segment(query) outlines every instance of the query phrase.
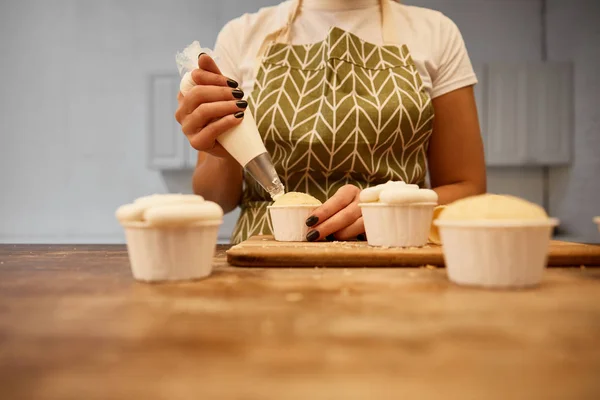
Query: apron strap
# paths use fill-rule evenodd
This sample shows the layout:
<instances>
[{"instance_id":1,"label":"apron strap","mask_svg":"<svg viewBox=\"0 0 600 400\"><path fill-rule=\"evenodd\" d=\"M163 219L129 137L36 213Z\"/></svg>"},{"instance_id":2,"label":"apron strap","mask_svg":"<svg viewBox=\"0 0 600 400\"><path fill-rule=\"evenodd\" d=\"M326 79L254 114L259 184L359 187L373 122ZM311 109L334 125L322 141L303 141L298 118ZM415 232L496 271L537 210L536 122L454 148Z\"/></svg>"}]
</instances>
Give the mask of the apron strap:
<instances>
[{"instance_id":1,"label":"apron strap","mask_svg":"<svg viewBox=\"0 0 600 400\"><path fill-rule=\"evenodd\" d=\"M256 77L264 56L270 44L276 42L291 43L291 29L293 24L301 12L303 0L296 0L289 15L285 25L270 33L266 36L261 45L255 59L254 76ZM390 4L390 0L380 0L380 5L382 25L382 29L383 43L392 45L400 43L397 30L393 20L393 15Z\"/></svg>"},{"instance_id":2,"label":"apron strap","mask_svg":"<svg viewBox=\"0 0 600 400\"><path fill-rule=\"evenodd\" d=\"M391 5L389 0L380 0L380 5L382 21L382 33L384 45L397 45L401 44L401 41L397 27L395 23L394 17Z\"/></svg>"},{"instance_id":3,"label":"apron strap","mask_svg":"<svg viewBox=\"0 0 600 400\"><path fill-rule=\"evenodd\" d=\"M264 56L268 48L271 43L281 41L281 37L285 37L285 43L289 43L291 34L291 26L297 18L301 11L303 0L297 0L293 6L292 10L288 16L288 20L284 26L268 34L263 41L259 49L259 51L255 59L254 76L256 77Z\"/></svg>"}]
</instances>

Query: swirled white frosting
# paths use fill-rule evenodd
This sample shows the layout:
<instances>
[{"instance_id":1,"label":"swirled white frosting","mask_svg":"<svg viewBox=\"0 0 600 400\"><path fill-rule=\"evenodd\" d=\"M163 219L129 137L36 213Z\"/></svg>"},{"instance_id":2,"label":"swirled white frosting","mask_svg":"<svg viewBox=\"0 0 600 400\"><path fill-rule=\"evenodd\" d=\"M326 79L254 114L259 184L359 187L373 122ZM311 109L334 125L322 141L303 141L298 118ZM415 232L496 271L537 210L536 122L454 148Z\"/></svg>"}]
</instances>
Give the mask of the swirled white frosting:
<instances>
[{"instance_id":1,"label":"swirled white frosting","mask_svg":"<svg viewBox=\"0 0 600 400\"><path fill-rule=\"evenodd\" d=\"M365 189L361 192L360 197L361 203L372 203L395 204L399 205L404 204L427 203L438 203L438 194L432 190L419 188L418 185L408 184L401 181L390 181L390 182Z\"/></svg>"},{"instance_id":2,"label":"swirled white frosting","mask_svg":"<svg viewBox=\"0 0 600 400\"><path fill-rule=\"evenodd\" d=\"M201 196L178 194L157 194L138 198L132 203L123 205L117 209L116 214L117 219L122 223L133 222L145 222L150 226L162 227L184 225L191 224L202 221L220 221L223 217L223 209L216 203L204 200Z\"/></svg>"}]
</instances>

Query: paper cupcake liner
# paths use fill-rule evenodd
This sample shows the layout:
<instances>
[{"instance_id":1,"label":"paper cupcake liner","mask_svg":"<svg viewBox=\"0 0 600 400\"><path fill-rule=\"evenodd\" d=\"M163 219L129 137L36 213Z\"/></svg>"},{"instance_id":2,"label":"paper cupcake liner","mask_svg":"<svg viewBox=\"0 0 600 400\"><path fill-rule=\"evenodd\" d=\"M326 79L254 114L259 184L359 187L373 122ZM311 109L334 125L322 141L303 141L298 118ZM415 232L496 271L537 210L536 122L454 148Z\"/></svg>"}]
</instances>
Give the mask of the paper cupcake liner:
<instances>
[{"instance_id":1,"label":"paper cupcake liner","mask_svg":"<svg viewBox=\"0 0 600 400\"><path fill-rule=\"evenodd\" d=\"M594 221L597 225L599 231L600 233L600 216L597 217L596 218L595 216Z\"/></svg>"},{"instance_id":2,"label":"paper cupcake liner","mask_svg":"<svg viewBox=\"0 0 600 400\"><path fill-rule=\"evenodd\" d=\"M439 232L439 228L434 223L441 213L446 207L445 205L441 205L434 208L433 214L432 217L432 223L430 227L430 230L428 240L431 243L439 245L441 244L441 238Z\"/></svg>"},{"instance_id":3,"label":"paper cupcake liner","mask_svg":"<svg viewBox=\"0 0 600 400\"><path fill-rule=\"evenodd\" d=\"M274 237L276 241L289 242L299 242L306 241L306 236L310 228L306 226L306 221L319 206L309 205L304 206L300 205L298 206L272 206L268 207L271 220Z\"/></svg>"},{"instance_id":4,"label":"paper cupcake liner","mask_svg":"<svg viewBox=\"0 0 600 400\"><path fill-rule=\"evenodd\" d=\"M462 285L496 288L513 288L534 286L540 283L547 264L548 250L553 228L556 224L556 220L537 222L505 222L501 221L481 222L459 221L438 221L436 223L440 230L447 273L450 280Z\"/></svg>"},{"instance_id":5,"label":"paper cupcake liner","mask_svg":"<svg viewBox=\"0 0 600 400\"><path fill-rule=\"evenodd\" d=\"M385 247L421 247L427 244L429 235L434 208L436 204L424 204L392 205L377 203L359 204L362 212L368 244L372 246Z\"/></svg>"},{"instance_id":6,"label":"paper cupcake liner","mask_svg":"<svg viewBox=\"0 0 600 400\"><path fill-rule=\"evenodd\" d=\"M133 275L136 280L147 282L174 281L199 279L209 276L212 271L212 267L220 223L216 223L173 228L155 228L133 223L125 226L125 232L130 263Z\"/></svg>"}]
</instances>

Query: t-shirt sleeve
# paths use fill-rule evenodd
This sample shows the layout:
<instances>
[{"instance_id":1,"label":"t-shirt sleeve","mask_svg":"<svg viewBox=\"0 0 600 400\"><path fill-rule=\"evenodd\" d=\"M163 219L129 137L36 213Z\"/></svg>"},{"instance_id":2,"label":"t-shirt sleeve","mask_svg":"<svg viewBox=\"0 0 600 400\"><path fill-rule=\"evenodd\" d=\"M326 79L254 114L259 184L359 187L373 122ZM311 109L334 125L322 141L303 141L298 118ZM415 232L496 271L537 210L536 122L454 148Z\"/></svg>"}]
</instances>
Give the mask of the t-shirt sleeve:
<instances>
[{"instance_id":1,"label":"t-shirt sleeve","mask_svg":"<svg viewBox=\"0 0 600 400\"><path fill-rule=\"evenodd\" d=\"M434 98L464 87L473 85L478 82L461 33L456 24L448 17L442 15L440 26L438 44L438 48L435 52L437 60L437 68L432 76L432 97Z\"/></svg>"},{"instance_id":2,"label":"t-shirt sleeve","mask_svg":"<svg viewBox=\"0 0 600 400\"><path fill-rule=\"evenodd\" d=\"M223 75L240 83L242 83L242 74L239 67L241 55L240 47L241 43L236 39L240 36L235 34L237 20L234 20L227 23L222 29L218 35L214 50L217 64Z\"/></svg>"}]
</instances>

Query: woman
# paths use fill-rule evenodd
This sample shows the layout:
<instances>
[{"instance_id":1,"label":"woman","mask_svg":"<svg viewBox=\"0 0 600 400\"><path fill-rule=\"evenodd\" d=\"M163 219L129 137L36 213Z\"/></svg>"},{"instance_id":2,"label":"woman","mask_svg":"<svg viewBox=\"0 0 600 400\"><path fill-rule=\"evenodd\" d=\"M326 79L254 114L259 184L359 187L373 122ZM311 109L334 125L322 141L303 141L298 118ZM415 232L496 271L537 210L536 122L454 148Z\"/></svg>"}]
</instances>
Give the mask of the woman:
<instances>
[{"instance_id":1,"label":"woman","mask_svg":"<svg viewBox=\"0 0 600 400\"><path fill-rule=\"evenodd\" d=\"M176 116L191 145L200 152L192 184L196 193L218 203L228 212L241 205L242 211L232 239L235 244L253 235L270 233L267 211L269 196L250 178L244 176L242 169L214 139L242 121L246 107L250 108L277 170L287 190L309 193L325 203L306 222L311 229L307 236L308 241L364 239L364 228L358 201L361 188L394 180L424 185L428 171L431 186L438 194L441 205L486 191L486 180L483 150L473 89L477 81L460 32L452 21L437 11L403 5L390 0L290 0L229 22L220 33L215 48L220 67L207 55L201 55L193 78L197 85L185 98L180 94Z\"/></svg>"}]
</instances>

